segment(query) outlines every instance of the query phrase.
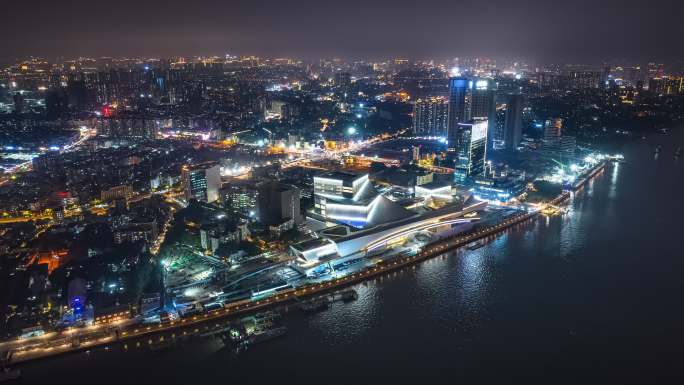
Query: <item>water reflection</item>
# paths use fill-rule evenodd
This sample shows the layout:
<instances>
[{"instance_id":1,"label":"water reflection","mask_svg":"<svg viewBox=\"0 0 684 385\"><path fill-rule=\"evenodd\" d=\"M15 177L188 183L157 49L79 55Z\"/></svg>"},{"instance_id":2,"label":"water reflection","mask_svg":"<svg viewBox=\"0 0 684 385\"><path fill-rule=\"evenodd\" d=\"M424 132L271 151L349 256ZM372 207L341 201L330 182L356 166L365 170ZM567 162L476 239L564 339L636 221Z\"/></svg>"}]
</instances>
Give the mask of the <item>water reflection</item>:
<instances>
[{"instance_id":1,"label":"water reflection","mask_svg":"<svg viewBox=\"0 0 684 385\"><path fill-rule=\"evenodd\" d=\"M616 197L617 191L617 184L619 173L620 167L620 163L616 162L612 165L610 184L609 187L608 197L612 200Z\"/></svg>"},{"instance_id":2,"label":"water reflection","mask_svg":"<svg viewBox=\"0 0 684 385\"><path fill-rule=\"evenodd\" d=\"M485 266L484 259L484 248L463 253L460 258L460 264L459 264L461 288L464 297L468 298L470 302L478 302L485 285L484 278L484 272Z\"/></svg>"}]
</instances>

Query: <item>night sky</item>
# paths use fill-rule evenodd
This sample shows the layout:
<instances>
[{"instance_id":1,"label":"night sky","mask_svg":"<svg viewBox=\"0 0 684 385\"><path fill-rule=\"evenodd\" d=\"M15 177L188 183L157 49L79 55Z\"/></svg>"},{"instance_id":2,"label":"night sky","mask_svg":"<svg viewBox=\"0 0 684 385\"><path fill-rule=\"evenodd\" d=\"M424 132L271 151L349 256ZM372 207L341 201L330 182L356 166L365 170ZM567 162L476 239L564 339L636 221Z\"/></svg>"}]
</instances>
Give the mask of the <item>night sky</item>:
<instances>
[{"instance_id":1,"label":"night sky","mask_svg":"<svg viewBox=\"0 0 684 385\"><path fill-rule=\"evenodd\" d=\"M478 0L413 0L409 1L309 0L210 1L204 0L21 1L3 1L0 46L0 58L10 60L21 56L126 55L162 56L224 54L228 53L278 56L367 58L404 57L415 59L430 57L444 58L479 55L498 58L509 57L549 62L574 62L595 63L622 60L674 62L683 59L684 1L678 0Z\"/></svg>"}]
</instances>

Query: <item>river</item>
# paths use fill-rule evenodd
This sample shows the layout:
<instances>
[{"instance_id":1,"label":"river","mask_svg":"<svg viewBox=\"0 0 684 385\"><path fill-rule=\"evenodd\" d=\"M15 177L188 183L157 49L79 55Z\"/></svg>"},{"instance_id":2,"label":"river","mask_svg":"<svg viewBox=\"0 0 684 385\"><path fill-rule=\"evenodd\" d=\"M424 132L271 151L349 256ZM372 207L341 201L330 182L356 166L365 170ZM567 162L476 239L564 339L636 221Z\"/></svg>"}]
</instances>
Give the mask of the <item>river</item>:
<instances>
[{"instance_id":1,"label":"river","mask_svg":"<svg viewBox=\"0 0 684 385\"><path fill-rule=\"evenodd\" d=\"M646 384L684 382L684 334L684 260L681 218L684 214L681 198L684 187L683 159L673 159L674 149L684 143L684 128L672 134L655 136L628 144L623 151L628 162L609 167L573 197L566 216L544 219L511 230L479 249L452 253L356 286L360 298L352 303L336 303L329 311L310 316L290 311L283 320L289 331L285 337L252 347L249 351L236 357L216 340L201 340L164 352L115 346L105 351L82 352L22 365L22 384L136 384L146 382L172 384L214 383L237 384L322 384L360 382L500 384L513 383L574 384L597 383ZM663 144L661 155L654 159L654 147Z\"/></svg>"}]
</instances>

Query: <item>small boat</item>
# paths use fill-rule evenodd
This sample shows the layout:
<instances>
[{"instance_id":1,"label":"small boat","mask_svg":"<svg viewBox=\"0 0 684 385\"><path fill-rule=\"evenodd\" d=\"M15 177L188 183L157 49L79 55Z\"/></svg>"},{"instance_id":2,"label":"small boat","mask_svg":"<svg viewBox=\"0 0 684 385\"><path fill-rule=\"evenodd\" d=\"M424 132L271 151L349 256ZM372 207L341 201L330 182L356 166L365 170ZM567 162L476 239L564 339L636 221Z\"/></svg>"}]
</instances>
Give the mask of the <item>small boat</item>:
<instances>
[{"instance_id":1,"label":"small boat","mask_svg":"<svg viewBox=\"0 0 684 385\"><path fill-rule=\"evenodd\" d=\"M467 249L472 251L475 250L476 250L484 246L484 244L485 243L477 241L479 242L474 242L468 245L467 248Z\"/></svg>"},{"instance_id":2,"label":"small boat","mask_svg":"<svg viewBox=\"0 0 684 385\"><path fill-rule=\"evenodd\" d=\"M655 153L658 154L661 152L662 146L663 145L658 145L655 150Z\"/></svg>"},{"instance_id":3,"label":"small boat","mask_svg":"<svg viewBox=\"0 0 684 385\"><path fill-rule=\"evenodd\" d=\"M311 314L323 311L328 309L330 305L330 300L327 296L323 297L317 298L304 302L299 305L299 308L305 313Z\"/></svg>"},{"instance_id":4,"label":"small boat","mask_svg":"<svg viewBox=\"0 0 684 385\"><path fill-rule=\"evenodd\" d=\"M674 156L678 158L679 157L681 156L681 146L679 146L675 152L675 155Z\"/></svg>"},{"instance_id":5,"label":"small boat","mask_svg":"<svg viewBox=\"0 0 684 385\"><path fill-rule=\"evenodd\" d=\"M266 331L256 333L250 336L248 340L250 344L255 344L267 341L285 335L288 329L284 326L280 326L282 327L277 327L272 329L264 330Z\"/></svg>"}]
</instances>

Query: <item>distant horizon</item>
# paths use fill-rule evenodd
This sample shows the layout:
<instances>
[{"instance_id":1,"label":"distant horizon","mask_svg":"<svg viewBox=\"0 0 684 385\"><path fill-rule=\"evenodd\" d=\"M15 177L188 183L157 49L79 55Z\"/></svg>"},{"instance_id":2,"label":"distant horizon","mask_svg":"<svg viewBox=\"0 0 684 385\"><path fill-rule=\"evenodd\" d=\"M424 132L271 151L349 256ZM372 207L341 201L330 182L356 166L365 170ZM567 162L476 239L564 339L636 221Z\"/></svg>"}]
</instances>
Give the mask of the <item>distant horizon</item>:
<instances>
[{"instance_id":1,"label":"distant horizon","mask_svg":"<svg viewBox=\"0 0 684 385\"><path fill-rule=\"evenodd\" d=\"M160 55L151 54L127 55L100 54L62 55L41 55L37 54L23 55L11 58L0 58L0 65L11 65L19 62L37 59L45 60L50 63L56 63L84 59L100 59L109 58L117 60L156 60L184 58L193 61L202 58L226 58L230 56L236 58L256 57L264 60L291 59L306 63L327 60L339 59L345 64L356 62L377 63L390 62L396 59L403 59L408 60L410 64L425 63L433 61L437 64L446 64L457 59L464 60L482 59L495 61L497 66L503 63L508 64L515 62L530 66L544 67L553 66L583 66L599 68L603 66L642 66L653 63L670 67L680 67L684 71L684 60L664 61L655 59L645 60L634 60L619 58L603 61L540 61L523 57L497 57L482 55L442 55L430 57L409 57L400 55L377 57L372 57L333 55L318 56L312 55L275 55L228 51L224 53L184 54Z\"/></svg>"},{"instance_id":2,"label":"distant horizon","mask_svg":"<svg viewBox=\"0 0 684 385\"><path fill-rule=\"evenodd\" d=\"M420 3L382 0L370 1L350 0L343 3L326 0L302 0L295 2L264 0L259 2L195 0L190 4L181 0L143 1L121 0L115 3L99 1L73 0L66 6L49 1L39 0L33 2L10 2L2 9L6 18L0 26L0 55L4 60L33 55L50 57L65 56L149 56L208 55L226 51L266 56L373 58L388 57L520 57L538 63L574 63L599 64L612 61L677 63L684 61L679 38L684 35L684 24L678 19L684 12L684 3L670 0L651 0L646 9L640 0L569 1L527 0L520 2L491 0L485 4L474 0L426 0Z\"/></svg>"}]
</instances>

